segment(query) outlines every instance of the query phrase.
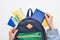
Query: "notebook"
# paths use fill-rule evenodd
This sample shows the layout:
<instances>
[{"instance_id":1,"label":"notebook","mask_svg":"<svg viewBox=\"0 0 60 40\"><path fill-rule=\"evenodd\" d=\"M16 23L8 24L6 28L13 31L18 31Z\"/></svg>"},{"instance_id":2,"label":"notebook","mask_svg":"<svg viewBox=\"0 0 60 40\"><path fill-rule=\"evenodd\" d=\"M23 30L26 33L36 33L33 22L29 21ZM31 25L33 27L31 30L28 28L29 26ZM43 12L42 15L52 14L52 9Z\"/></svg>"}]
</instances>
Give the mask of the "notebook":
<instances>
[{"instance_id":1,"label":"notebook","mask_svg":"<svg viewBox=\"0 0 60 40\"><path fill-rule=\"evenodd\" d=\"M46 20L45 17L45 13L38 9L36 9L32 17L33 18L39 21L43 26L47 26L48 25Z\"/></svg>"}]
</instances>

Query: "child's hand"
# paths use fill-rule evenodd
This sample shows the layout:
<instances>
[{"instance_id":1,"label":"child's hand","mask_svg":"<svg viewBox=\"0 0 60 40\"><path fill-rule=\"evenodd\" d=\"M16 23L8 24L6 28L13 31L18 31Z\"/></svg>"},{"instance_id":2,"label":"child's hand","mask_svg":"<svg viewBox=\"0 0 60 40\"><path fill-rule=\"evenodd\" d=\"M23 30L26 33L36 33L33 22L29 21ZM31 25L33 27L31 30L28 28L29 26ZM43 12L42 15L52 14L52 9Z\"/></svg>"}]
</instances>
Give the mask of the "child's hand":
<instances>
[{"instance_id":1,"label":"child's hand","mask_svg":"<svg viewBox=\"0 0 60 40\"><path fill-rule=\"evenodd\" d=\"M53 23L53 16L49 14L45 14L46 19L48 23L50 29L53 30L54 30Z\"/></svg>"},{"instance_id":2,"label":"child's hand","mask_svg":"<svg viewBox=\"0 0 60 40\"><path fill-rule=\"evenodd\" d=\"M9 40L14 40L15 36L18 31L16 28L12 28L14 29L10 29L9 34Z\"/></svg>"}]
</instances>

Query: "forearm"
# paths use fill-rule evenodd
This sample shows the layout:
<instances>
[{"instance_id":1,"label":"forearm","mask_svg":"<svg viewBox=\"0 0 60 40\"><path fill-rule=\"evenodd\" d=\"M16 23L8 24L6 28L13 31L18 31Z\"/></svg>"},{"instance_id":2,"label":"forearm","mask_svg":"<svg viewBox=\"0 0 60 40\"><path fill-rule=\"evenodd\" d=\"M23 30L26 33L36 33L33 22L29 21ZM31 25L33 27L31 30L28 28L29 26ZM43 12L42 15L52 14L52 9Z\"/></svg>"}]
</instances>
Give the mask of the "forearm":
<instances>
[{"instance_id":1,"label":"forearm","mask_svg":"<svg viewBox=\"0 0 60 40\"><path fill-rule=\"evenodd\" d=\"M54 26L51 24L49 24L49 28L50 30L54 30Z\"/></svg>"}]
</instances>

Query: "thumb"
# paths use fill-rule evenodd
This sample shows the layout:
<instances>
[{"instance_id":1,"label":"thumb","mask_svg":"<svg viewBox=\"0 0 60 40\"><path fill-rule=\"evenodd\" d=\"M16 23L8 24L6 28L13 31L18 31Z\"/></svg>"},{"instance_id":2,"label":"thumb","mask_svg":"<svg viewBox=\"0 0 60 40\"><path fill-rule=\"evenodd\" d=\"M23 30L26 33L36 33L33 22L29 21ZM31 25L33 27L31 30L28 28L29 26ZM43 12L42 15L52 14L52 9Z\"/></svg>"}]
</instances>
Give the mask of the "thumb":
<instances>
[{"instance_id":1,"label":"thumb","mask_svg":"<svg viewBox=\"0 0 60 40\"><path fill-rule=\"evenodd\" d=\"M18 31L18 28L14 33L15 36Z\"/></svg>"}]
</instances>

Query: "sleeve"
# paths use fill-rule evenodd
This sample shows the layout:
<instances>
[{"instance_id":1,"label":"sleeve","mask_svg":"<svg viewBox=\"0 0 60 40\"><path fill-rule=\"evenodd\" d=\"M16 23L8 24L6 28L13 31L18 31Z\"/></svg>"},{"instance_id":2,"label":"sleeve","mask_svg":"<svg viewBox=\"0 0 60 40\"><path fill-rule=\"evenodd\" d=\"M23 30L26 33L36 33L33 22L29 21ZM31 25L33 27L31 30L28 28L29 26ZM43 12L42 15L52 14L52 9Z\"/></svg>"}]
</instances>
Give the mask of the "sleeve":
<instances>
[{"instance_id":1,"label":"sleeve","mask_svg":"<svg viewBox=\"0 0 60 40\"><path fill-rule=\"evenodd\" d=\"M60 40L60 37L57 29L53 29L55 30L47 30L47 40Z\"/></svg>"},{"instance_id":2,"label":"sleeve","mask_svg":"<svg viewBox=\"0 0 60 40\"><path fill-rule=\"evenodd\" d=\"M50 30L47 30L48 35L59 35L58 32L58 30L56 29L52 30L48 29Z\"/></svg>"}]
</instances>

